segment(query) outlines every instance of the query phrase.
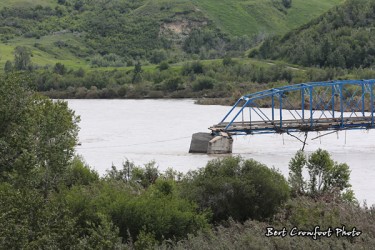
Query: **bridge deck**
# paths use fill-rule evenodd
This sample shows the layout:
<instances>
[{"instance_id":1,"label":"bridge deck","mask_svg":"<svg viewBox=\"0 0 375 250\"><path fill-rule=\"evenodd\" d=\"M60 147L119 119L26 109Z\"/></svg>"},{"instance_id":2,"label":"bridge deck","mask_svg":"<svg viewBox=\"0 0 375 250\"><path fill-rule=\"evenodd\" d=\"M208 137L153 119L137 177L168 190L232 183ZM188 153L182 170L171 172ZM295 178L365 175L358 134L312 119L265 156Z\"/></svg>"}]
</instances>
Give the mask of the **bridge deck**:
<instances>
[{"instance_id":1,"label":"bridge deck","mask_svg":"<svg viewBox=\"0 0 375 250\"><path fill-rule=\"evenodd\" d=\"M227 128L229 122L223 122L208 128L214 132L218 132L222 131L226 132L230 134L239 134L274 133L297 132L317 131L330 130L339 130L359 128L366 129L374 128L374 123L371 116L366 116L362 117L356 117L332 118L308 119L303 119L264 121L254 121L234 122Z\"/></svg>"}]
</instances>

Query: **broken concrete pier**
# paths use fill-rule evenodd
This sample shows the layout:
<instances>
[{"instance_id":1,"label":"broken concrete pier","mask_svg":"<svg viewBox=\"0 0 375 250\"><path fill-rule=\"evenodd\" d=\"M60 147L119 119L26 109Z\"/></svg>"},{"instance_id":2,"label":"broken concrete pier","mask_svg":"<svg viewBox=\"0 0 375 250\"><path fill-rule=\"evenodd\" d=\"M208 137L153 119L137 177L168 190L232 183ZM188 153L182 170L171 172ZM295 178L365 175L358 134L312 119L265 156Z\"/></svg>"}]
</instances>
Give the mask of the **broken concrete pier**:
<instances>
[{"instance_id":1,"label":"broken concrete pier","mask_svg":"<svg viewBox=\"0 0 375 250\"><path fill-rule=\"evenodd\" d=\"M196 153L219 154L223 154L232 153L232 150L233 140L229 135L225 133L221 133L218 135L213 135L210 133L199 132L201 133L196 133L192 135L192 138L189 153Z\"/></svg>"}]
</instances>

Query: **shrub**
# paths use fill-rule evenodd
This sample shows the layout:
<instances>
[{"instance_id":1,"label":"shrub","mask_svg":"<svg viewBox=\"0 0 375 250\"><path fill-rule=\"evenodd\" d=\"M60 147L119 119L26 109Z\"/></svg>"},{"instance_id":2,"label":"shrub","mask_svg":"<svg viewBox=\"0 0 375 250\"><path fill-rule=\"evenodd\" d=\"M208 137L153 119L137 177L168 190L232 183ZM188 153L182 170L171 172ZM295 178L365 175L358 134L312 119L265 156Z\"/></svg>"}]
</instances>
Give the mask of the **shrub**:
<instances>
[{"instance_id":1,"label":"shrub","mask_svg":"<svg viewBox=\"0 0 375 250\"><path fill-rule=\"evenodd\" d=\"M201 209L211 209L213 213L213 218L214 222L225 220L231 217L235 220L240 221L244 221L250 218L255 219L265 219L270 217L276 212L280 205L288 199L289 195L289 187L285 179L279 172L253 160L244 160L239 157L227 157L227 158L212 160L205 167L195 171L189 172L183 181L182 195L198 203Z\"/></svg>"},{"instance_id":2,"label":"shrub","mask_svg":"<svg viewBox=\"0 0 375 250\"><path fill-rule=\"evenodd\" d=\"M199 79L192 85L193 91L199 91L207 89L213 89L214 85L214 80L212 78L204 77Z\"/></svg>"},{"instance_id":3,"label":"shrub","mask_svg":"<svg viewBox=\"0 0 375 250\"><path fill-rule=\"evenodd\" d=\"M162 61L164 62L161 62L159 66L158 66L160 71L167 70L169 67L169 65L167 61Z\"/></svg>"}]
</instances>

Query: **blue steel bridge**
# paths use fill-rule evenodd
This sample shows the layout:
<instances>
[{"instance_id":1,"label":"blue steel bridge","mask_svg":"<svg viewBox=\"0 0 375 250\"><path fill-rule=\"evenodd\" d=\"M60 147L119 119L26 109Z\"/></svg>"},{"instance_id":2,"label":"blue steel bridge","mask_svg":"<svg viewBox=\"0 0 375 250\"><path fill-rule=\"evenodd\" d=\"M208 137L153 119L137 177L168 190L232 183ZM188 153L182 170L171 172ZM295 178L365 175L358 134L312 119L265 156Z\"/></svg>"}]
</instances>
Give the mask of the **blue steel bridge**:
<instances>
[{"instance_id":1,"label":"blue steel bridge","mask_svg":"<svg viewBox=\"0 0 375 250\"><path fill-rule=\"evenodd\" d=\"M230 135L262 134L267 133L279 133L302 132L306 133L312 131L332 131L362 129L370 129L374 128L374 91L375 79L369 80L349 80L322 82L314 82L298 84L271 89L242 96L234 105L219 123L209 128L215 135L224 132Z\"/></svg>"}]
</instances>

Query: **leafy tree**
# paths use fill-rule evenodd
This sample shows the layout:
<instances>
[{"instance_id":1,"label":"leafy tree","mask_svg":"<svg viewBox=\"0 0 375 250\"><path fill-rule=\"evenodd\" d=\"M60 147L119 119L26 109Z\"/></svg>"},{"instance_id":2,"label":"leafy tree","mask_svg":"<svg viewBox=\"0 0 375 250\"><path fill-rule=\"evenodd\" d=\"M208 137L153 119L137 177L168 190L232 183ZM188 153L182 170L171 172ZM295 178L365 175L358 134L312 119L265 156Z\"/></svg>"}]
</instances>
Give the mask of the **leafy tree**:
<instances>
[{"instance_id":1,"label":"leafy tree","mask_svg":"<svg viewBox=\"0 0 375 250\"><path fill-rule=\"evenodd\" d=\"M33 96L22 87L22 79L12 76L5 80L1 78L0 83L0 155L0 178L2 182L6 181L10 181L16 178L19 179L27 178L31 171L32 167L36 165L36 156L34 153L34 145L33 129L34 125L31 111L33 104Z\"/></svg>"},{"instance_id":2,"label":"leafy tree","mask_svg":"<svg viewBox=\"0 0 375 250\"><path fill-rule=\"evenodd\" d=\"M202 78L199 78L192 86L194 91L199 91L207 89L213 89L214 85L214 83L213 79L206 77Z\"/></svg>"},{"instance_id":3,"label":"leafy tree","mask_svg":"<svg viewBox=\"0 0 375 250\"><path fill-rule=\"evenodd\" d=\"M150 62L156 64L158 64L167 59L167 55L165 51L163 50L156 50L154 51L153 51L151 56L150 58Z\"/></svg>"},{"instance_id":4,"label":"leafy tree","mask_svg":"<svg viewBox=\"0 0 375 250\"><path fill-rule=\"evenodd\" d=\"M188 53L197 54L199 54L200 51L205 50L209 50L220 47L221 44L225 44L224 40L223 40L217 32L207 29L194 29L185 40L183 46L184 51Z\"/></svg>"},{"instance_id":5,"label":"leafy tree","mask_svg":"<svg viewBox=\"0 0 375 250\"><path fill-rule=\"evenodd\" d=\"M227 157L222 159L213 160L207 163L206 167L200 169L196 171L189 172L183 180L181 189L182 195L198 203L201 210L210 209L213 213L213 221L217 222L228 219L230 216L235 220L243 222L248 219L264 219L268 218L274 214L282 203L288 199L289 195L289 187L284 177L275 170L269 169L264 165L253 160L244 160L239 157Z\"/></svg>"},{"instance_id":6,"label":"leafy tree","mask_svg":"<svg viewBox=\"0 0 375 250\"><path fill-rule=\"evenodd\" d=\"M349 189L351 186L349 182L350 174L349 166L347 164L334 162L328 152L321 149L319 149L307 157L301 150L297 152L294 158L292 158L289 164L289 182L291 185L294 194L305 194L313 196L316 196L328 194L333 194L337 192L350 191ZM308 180L304 180L302 173L305 168L308 172L309 178Z\"/></svg>"},{"instance_id":7,"label":"leafy tree","mask_svg":"<svg viewBox=\"0 0 375 250\"><path fill-rule=\"evenodd\" d=\"M199 61L195 61L191 63L187 63L183 65L182 72L183 75L188 75L192 73L196 74L200 74L204 73L204 69L203 64Z\"/></svg>"},{"instance_id":8,"label":"leafy tree","mask_svg":"<svg viewBox=\"0 0 375 250\"><path fill-rule=\"evenodd\" d=\"M225 56L222 62L223 65L226 66L234 65L235 63L231 57L227 56Z\"/></svg>"},{"instance_id":9,"label":"leafy tree","mask_svg":"<svg viewBox=\"0 0 375 250\"><path fill-rule=\"evenodd\" d=\"M67 168L64 174L64 183L67 187L71 187L75 185L88 185L97 181L99 181L99 174L88 166L81 157L77 156L75 156L68 167Z\"/></svg>"},{"instance_id":10,"label":"leafy tree","mask_svg":"<svg viewBox=\"0 0 375 250\"><path fill-rule=\"evenodd\" d=\"M282 3L285 8L290 8L292 5L292 0L282 0Z\"/></svg>"},{"instance_id":11,"label":"leafy tree","mask_svg":"<svg viewBox=\"0 0 375 250\"><path fill-rule=\"evenodd\" d=\"M74 154L74 148L77 142L78 130L77 124L78 120L73 111L69 109L66 102L59 101L53 102L45 98L40 98L36 100L37 106L33 109L36 117L36 142L38 166L38 173L41 178L41 182L45 195L52 189L57 187L61 181L63 181L64 174Z\"/></svg>"},{"instance_id":12,"label":"leafy tree","mask_svg":"<svg viewBox=\"0 0 375 250\"><path fill-rule=\"evenodd\" d=\"M161 62L159 66L158 66L160 71L166 70L170 67L169 66L168 62L164 61L162 62Z\"/></svg>"},{"instance_id":13,"label":"leafy tree","mask_svg":"<svg viewBox=\"0 0 375 250\"><path fill-rule=\"evenodd\" d=\"M1 227L0 228L0 247L6 249L40 248L47 246L54 248L68 248L78 244L78 235L74 228L75 220L71 215L62 202L51 197L50 201L46 202L41 194L36 190L25 188L15 188L5 182L0 185L0 198L2 201L0 204L0 212L2 215L0 218Z\"/></svg>"},{"instance_id":14,"label":"leafy tree","mask_svg":"<svg viewBox=\"0 0 375 250\"><path fill-rule=\"evenodd\" d=\"M67 71L64 64L57 62L59 63L56 63L53 69L53 72L61 75L65 75Z\"/></svg>"},{"instance_id":15,"label":"leafy tree","mask_svg":"<svg viewBox=\"0 0 375 250\"><path fill-rule=\"evenodd\" d=\"M86 74L84 69L80 67L74 74L78 77L84 77L85 75Z\"/></svg>"},{"instance_id":16,"label":"leafy tree","mask_svg":"<svg viewBox=\"0 0 375 250\"><path fill-rule=\"evenodd\" d=\"M9 73L13 71L13 63L11 61L7 60L5 64L4 69L5 73Z\"/></svg>"},{"instance_id":17,"label":"leafy tree","mask_svg":"<svg viewBox=\"0 0 375 250\"><path fill-rule=\"evenodd\" d=\"M133 72L133 76L132 81L133 85L135 83L139 83L141 80L142 66L140 62L138 61L135 65Z\"/></svg>"},{"instance_id":18,"label":"leafy tree","mask_svg":"<svg viewBox=\"0 0 375 250\"><path fill-rule=\"evenodd\" d=\"M157 167L155 167L155 162L146 163L144 167L135 166L137 165L127 159L122 163L122 169L118 170L115 165L109 170L108 170L105 179L111 180L122 181L128 183L135 183L140 184L144 189L155 183L160 175L160 173Z\"/></svg>"},{"instance_id":19,"label":"leafy tree","mask_svg":"<svg viewBox=\"0 0 375 250\"><path fill-rule=\"evenodd\" d=\"M55 102L51 100L33 93L22 86L23 79L10 74L5 80L1 80L0 89L0 166L0 179L21 185L27 185L29 180L35 185L40 185L44 191L45 196L63 180L64 173L74 153L74 148L76 144L78 130L77 123L79 118L75 116L73 111L69 109L66 102L59 101Z\"/></svg>"},{"instance_id":20,"label":"leafy tree","mask_svg":"<svg viewBox=\"0 0 375 250\"><path fill-rule=\"evenodd\" d=\"M176 91L179 87L182 82L182 79L179 77L175 77L177 78L172 78L165 81L164 84L164 88L169 91Z\"/></svg>"},{"instance_id":21,"label":"leafy tree","mask_svg":"<svg viewBox=\"0 0 375 250\"><path fill-rule=\"evenodd\" d=\"M160 241L163 239L182 239L188 234L208 227L207 213L201 213L197 212L196 205L183 198L179 197L175 183L170 180L157 180L155 184L151 185L145 190L138 185L120 180L108 179L105 181L93 183L89 186L76 186L67 191L66 197L69 207L77 217L77 227L84 229L87 228L87 221L98 221L98 215L103 215L107 218L111 218L115 225L119 230L119 234L125 241L132 239L135 241L142 238L143 233L152 234L155 240Z\"/></svg>"},{"instance_id":22,"label":"leafy tree","mask_svg":"<svg viewBox=\"0 0 375 250\"><path fill-rule=\"evenodd\" d=\"M14 68L17 70L29 70L31 67L31 53L27 47L21 46L17 46L14 51Z\"/></svg>"},{"instance_id":23,"label":"leafy tree","mask_svg":"<svg viewBox=\"0 0 375 250\"><path fill-rule=\"evenodd\" d=\"M290 161L289 164L289 178L288 180L291 186L291 190L294 195L301 194L305 193L305 182L303 176L303 167L305 166L306 162L306 157L303 151L299 150L296 154Z\"/></svg>"}]
</instances>

